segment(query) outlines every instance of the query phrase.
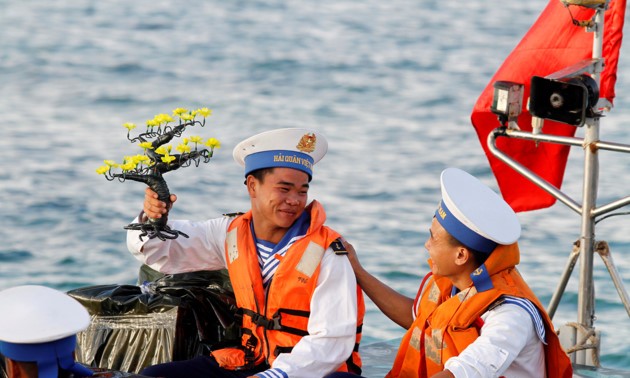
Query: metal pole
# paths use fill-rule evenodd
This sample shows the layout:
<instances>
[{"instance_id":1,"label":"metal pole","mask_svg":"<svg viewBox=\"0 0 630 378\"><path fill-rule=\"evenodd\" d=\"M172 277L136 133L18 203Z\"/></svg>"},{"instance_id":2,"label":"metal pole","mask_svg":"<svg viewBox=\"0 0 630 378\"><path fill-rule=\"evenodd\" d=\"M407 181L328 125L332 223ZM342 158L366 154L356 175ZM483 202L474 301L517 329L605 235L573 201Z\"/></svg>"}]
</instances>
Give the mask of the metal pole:
<instances>
[{"instance_id":1,"label":"metal pole","mask_svg":"<svg viewBox=\"0 0 630 378\"><path fill-rule=\"evenodd\" d=\"M592 329L595 311L594 306L593 261L595 230L595 219L593 215L597 199L599 170L598 151L595 144L599 141L599 118L588 119L585 125L584 152L583 200L581 218L580 265L578 300L578 323L588 330ZM604 18L604 8L598 8L595 14L593 52L593 58L602 58L602 53ZM576 363L586 363L586 355L584 351L576 352ZM599 85L601 65L597 65L592 76Z\"/></svg>"},{"instance_id":2,"label":"metal pole","mask_svg":"<svg viewBox=\"0 0 630 378\"><path fill-rule=\"evenodd\" d=\"M582 209L574 200L554 186L550 184L542 178L498 149L495 142L496 138L500 136L517 137L515 138L555 141L562 144L582 145L581 139L575 138L561 138L563 137L554 138L547 135L516 132L499 128L488 134L487 144L489 149L493 155L545 191L553 196L579 214L581 214ZM579 139L581 141L576 144Z\"/></svg>"},{"instance_id":3,"label":"metal pole","mask_svg":"<svg viewBox=\"0 0 630 378\"><path fill-rule=\"evenodd\" d=\"M619 274L616 269L612 256L609 249L608 243L604 241L600 241L596 243L596 251L601 257L605 265L608 270L620 298L629 316L630 316L630 297L625 290L622 280Z\"/></svg>"},{"instance_id":4,"label":"metal pole","mask_svg":"<svg viewBox=\"0 0 630 378\"><path fill-rule=\"evenodd\" d=\"M557 288L552 297L547 308L547 313L552 320L554 316L561 299L564 293L569 280L578 259L580 251L579 242L575 242L572 247L572 251L566 265L562 276Z\"/></svg>"}]
</instances>

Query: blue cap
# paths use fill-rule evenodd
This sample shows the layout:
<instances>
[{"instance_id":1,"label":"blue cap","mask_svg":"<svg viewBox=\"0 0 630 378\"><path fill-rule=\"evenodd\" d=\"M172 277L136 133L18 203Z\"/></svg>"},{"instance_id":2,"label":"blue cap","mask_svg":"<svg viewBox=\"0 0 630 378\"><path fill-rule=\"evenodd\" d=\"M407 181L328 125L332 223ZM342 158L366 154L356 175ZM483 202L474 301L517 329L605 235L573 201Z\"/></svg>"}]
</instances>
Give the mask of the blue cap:
<instances>
[{"instance_id":1,"label":"blue cap","mask_svg":"<svg viewBox=\"0 0 630 378\"><path fill-rule=\"evenodd\" d=\"M0 291L0 302L3 306L0 316L0 353L17 362L37 362L39 378L56 378L59 368L72 372L80 376L89 376L93 374L91 370L75 362L73 354L76 344L76 333L87 328L90 323L90 316L86 309L75 299L64 293L47 287L35 285L24 285Z\"/></svg>"},{"instance_id":2,"label":"blue cap","mask_svg":"<svg viewBox=\"0 0 630 378\"><path fill-rule=\"evenodd\" d=\"M441 177L442 197L435 214L436 219L448 233L467 247L485 253L490 253L499 245L508 245L517 241L520 236L521 226L515 213L509 205L496 193L476 178L461 169L455 168L448 168L442 172Z\"/></svg>"},{"instance_id":3,"label":"blue cap","mask_svg":"<svg viewBox=\"0 0 630 378\"><path fill-rule=\"evenodd\" d=\"M245 167L245 176L256 170L264 168L283 167L296 169L305 172L312 178L314 165L326 154L328 146L327 141L323 135L313 130L298 128L285 128L272 130L255 135L239 143L233 150L233 156L236 162Z\"/></svg>"}]
</instances>

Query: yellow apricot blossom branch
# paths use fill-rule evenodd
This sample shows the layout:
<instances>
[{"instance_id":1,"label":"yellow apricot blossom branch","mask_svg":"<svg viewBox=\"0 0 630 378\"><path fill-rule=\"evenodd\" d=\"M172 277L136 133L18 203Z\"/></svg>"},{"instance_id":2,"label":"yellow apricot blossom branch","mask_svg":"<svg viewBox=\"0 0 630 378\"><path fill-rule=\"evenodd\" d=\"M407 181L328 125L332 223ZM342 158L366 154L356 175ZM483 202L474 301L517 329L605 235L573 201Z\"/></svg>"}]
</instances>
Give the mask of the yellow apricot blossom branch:
<instances>
[{"instance_id":1,"label":"yellow apricot blossom branch","mask_svg":"<svg viewBox=\"0 0 630 378\"><path fill-rule=\"evenodd\" d=\"M202 136L193 136L182 139L175 149L179 154L171 155L172 145L162 145L175 137L180 137L186 127L197 125L204 126L206 117L212 115L212 110L206 107L196 109L191 111L185 108L179 107L173 110L172 115L161 113L146 121L146 131L135 138L130 138L130 132L137 128L136 123L127 122L122 125L127 129L127 137L132 143L137 142L139 147L143 149L144 155L127 156L123 159L123 163L117 163L112 160L105 160L104 165L97 168L96 172L109 178L120 177L111 170L120 169L124 173L130 173L147 174L147 169L155 169L156 164L161 163L169 165L179 160L187 161L192 157L199 157L203 150L199 150L199 146L207 147L207 156L211 157L215 148L220 148L220 142L215 138L208 138L204 144ZM174 122L177 117L178 125L169 125ZM192 149L189 143L195 143Z\"/></svg>"}]
</instances>

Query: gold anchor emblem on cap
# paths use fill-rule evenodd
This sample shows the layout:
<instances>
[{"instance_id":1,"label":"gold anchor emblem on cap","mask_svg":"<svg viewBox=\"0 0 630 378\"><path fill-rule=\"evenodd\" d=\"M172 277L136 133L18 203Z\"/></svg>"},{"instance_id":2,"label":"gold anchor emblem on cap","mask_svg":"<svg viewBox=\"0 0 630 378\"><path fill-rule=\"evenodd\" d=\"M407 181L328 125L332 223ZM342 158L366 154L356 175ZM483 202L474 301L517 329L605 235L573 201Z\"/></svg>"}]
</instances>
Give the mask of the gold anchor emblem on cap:
<instances>
[{"instance_id":1,"label":"gold anchor emblem on cap","mask_svg":"<svg viewBox=\"0 0 630 378\"><path fill-rule=\"evenodd\" d=\"M298 150L303 152L310 153L314 151L315 150L316 142L316 137L314 133L309 133L311 134L306 134L302 136L296 147Z\"/></svg>"}]
</instances>

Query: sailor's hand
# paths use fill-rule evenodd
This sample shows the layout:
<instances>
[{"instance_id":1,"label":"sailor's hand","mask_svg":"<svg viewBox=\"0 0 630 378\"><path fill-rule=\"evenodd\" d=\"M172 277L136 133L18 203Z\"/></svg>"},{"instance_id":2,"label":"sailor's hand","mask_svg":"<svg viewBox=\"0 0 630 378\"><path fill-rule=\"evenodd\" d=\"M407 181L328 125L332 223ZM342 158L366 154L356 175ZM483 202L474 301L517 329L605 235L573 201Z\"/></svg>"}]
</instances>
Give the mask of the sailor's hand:
<instances>
[{"instance_id":1,"label":"sailor's hand","mask_svg":"<svg viewBox=\"0 0 630 378\"><path fill-rule=\"evenodd\" d=\"M145 191L145 198L143 208L144 214L150 218L158 219L167 214L173 204L177 199L176 195L172 194L170 196L171 203L168 207L165 202L158 200L158 194L150 188L148 186Z\"/></svg>"},{"instance_id":2,"label":"sailor's hand","mask_svg":"<svg viewBox=\"0 0 630 378\"><path fill-rule=\"evenodd\" d=\"M358 256L352 244L348 242L345 238L342 237L341 240L347 252L347 256L355 273L356 273L358 269L362 268L362 267L359 261Z\"/></svg>"}]
</instances>

